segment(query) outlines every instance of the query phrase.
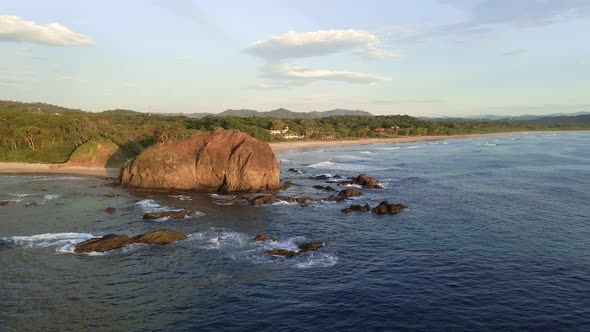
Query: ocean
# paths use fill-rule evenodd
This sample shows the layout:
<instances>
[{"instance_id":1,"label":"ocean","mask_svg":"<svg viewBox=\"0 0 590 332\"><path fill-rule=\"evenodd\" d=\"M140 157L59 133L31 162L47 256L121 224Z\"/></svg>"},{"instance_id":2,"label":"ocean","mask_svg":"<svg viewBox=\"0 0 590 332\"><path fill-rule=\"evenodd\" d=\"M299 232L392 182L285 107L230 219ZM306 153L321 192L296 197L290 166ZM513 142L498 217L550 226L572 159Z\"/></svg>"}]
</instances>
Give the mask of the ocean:
<instances>
[{"instance_id":1,"label":"ocean","mask_svg":"<svg viewBox=\"0 0 590 332\"><path fill-rule=\"evenodd\" d=\"M0 200L14 203L0 207L0 331L68 330L175 331L395 331L400 330L451 331L531 330L540 331L590 330L590 133L532 133L449 140L288 150L279 152L283 181L289 180L297 184L284 191L283 195L325 198L331 194L311 187L326 184L339 190L344 188L309 177L319 175L351 177L364 173L382 181L384 190L361 190L365 195L344 202L280 203L266 206L224 205L225 196L206 194L159 195L128 192L110 186L109 180L74 176L0 175ZM114 233L133 235L163 228L188 233L188 239L165 246L135 245L101 254L80 255L72 253L75 244L91 237ZM352 204L376 205L383 200L408 206L396 216L357 212L344 214L339 211ZM144 221L141 214L172 208L190 208L202 212L193 218ZM296 249L298 244L313 241L327 242L327 247L292 258L270 256L264 251L275 248ZM278 242L263 243L251 241L259 232L278 237ZM113 206L117 211L111 215L104 210Z\"/></svg>"}]
</instances>

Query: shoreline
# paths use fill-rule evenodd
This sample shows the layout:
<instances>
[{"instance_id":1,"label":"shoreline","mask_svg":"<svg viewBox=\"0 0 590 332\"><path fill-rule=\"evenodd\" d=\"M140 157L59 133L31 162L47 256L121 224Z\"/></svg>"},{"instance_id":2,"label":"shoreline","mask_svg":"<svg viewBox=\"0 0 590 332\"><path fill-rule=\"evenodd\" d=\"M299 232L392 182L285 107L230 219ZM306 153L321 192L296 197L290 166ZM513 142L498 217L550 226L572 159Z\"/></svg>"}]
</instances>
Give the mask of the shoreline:
<instances>
[{"instance_id":1,"label":"shoreline","mask_svg":"<svg viewBox=\"0 0 590 332\"><path fill-rule=\"evenodd\" d=\"M514 135L518 134L522 135L540 133L573 133L588 132L590 131L578 130L573 131L529 131L505 132L478 134L472 134L450 135L410 136L391 138L367 138L343 140L317 141L304 141L282 142L273 142L269 144L275 153L287 150L292 150L314 148L334 147L339 146L362 145L382 144L401 143L411 142L434 141L452 139L472 138L496 136Z\"/></svg>"},{"instance_id":2,"label":"shoreline","mask_svg":"<svg viewBox=\"0 0 590 332\"><path fill-rule=\"evenodd\" d=\"M329 147L357 145L385 144L455 139L484 137L505 135L545 133L571 133L588 132L590 131L577 130L575 131L527 131L478 134L450 135L446 136L414 136L391 138L366 138L351 140L313 141L275 142L269 144L275 154L291 150L311 149ZM36 174L37 175L70 175L94 177L98 177L117 178L119 173L120 169L116 168L91 167L75 166L65 166L62 164L48 164L34 163L12 162L0 162L0 175Z\"/></svg>"},{"instance_id":3,"label":"shoreline","mask_svg":"<svg viewBox=\"0 0 590 332\"><path fill-rule=\"evenodd\" d=\"M90 167L74 166L65 166L58 164L25 163L22 162L0 162L0 174L7 175L11 174L15 175L22 174L32 174L41 175L45 174L54 175L58 174L63 175L72 175L94 177L103 177L114 178L118 177L119 169L117 168Z\"/></svg>"}]
</instances>

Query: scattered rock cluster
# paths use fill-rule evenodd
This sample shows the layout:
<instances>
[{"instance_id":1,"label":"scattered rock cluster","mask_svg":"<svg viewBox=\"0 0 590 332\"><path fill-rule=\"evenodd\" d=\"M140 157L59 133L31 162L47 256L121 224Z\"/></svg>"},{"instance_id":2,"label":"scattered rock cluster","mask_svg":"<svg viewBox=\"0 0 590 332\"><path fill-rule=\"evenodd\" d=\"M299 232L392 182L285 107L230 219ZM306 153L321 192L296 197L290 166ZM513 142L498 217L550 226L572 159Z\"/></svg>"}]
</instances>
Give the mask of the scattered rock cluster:
<instances>
[{"instance_id":1,"label":"scattered rock cluster","mask_svg":"<svg viewBox=\"0 0 590 332\"><path fill-rule=\"evenodd\" d=\"M382 201L380 204L373 208L370 208L369 204L361 205L352 205L348 208L341 209L341 212L345 213L349 213L355 211L364 212L368 212L370 211L376 214L395 214L399 213L403 209L407 208L406 206L400 203L396 204L391 204L386 201Z\"/></svg>"}]
</instances>

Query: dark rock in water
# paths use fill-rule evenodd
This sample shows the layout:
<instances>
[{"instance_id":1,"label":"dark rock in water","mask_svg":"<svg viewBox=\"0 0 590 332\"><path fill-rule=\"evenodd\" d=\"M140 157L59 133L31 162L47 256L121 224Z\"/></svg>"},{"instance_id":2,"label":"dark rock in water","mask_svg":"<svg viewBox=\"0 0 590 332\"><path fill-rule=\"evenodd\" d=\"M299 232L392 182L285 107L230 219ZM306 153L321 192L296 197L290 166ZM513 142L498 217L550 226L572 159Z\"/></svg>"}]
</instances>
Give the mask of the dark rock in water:
<instances>
[{"instance_id":1,"label":"dark rock in water","mask_svg":"<svg viewBox=\"0 0 590 332\"><path fill-rule=\"evenodd\" d=\"M307 243L301 244L297 247L301 250L298 253L299 255L307 252L314 251L315 251L325 246L326 246L326 244L322 242L317 242L313 243Z\"/></svg>"},{"instance_id":2,"label":"dark rock in water","mask_svg":"<svg viewBox=\"0 0 590 332\"><path fill-rule=\"evenodd\" d=\"M5 206L10 204L14 202L8 201L0 201L0 206Z\"/></svg>"},{"instance_id":3,"label":"dark rock in water","mask_svg":"<svg viewBox=\"0 0 590 332\"><path fill-rule=\"evenodd\" d=\"M372 209L370 210L374 213L379 214L395 214L399 213L403 209L407 208L405 205L401 204L391 204L386 201L382 201L381 203Z\"/></svg>"},{"instance_id":4,"label":"dark rock in water","mask_svg":"<svg viewBox=\"0 0 590 332\"><path fill-rule=\"evenodd\" d=\"M260 205L273 204L282 201L290 203L298 203L302 204L310 201L314 201L316 200L308 197L292 197L286 196L264 195L259 195L249 200L252 205Z\"/></svg>"},{"instance_id":5,"label":"dark rock in water","mask_svg":"<svg viewBox=\"0 0 590 332\"><path fill-rule=\"evenodd\" d=\"M271 255L289 257L294 257L308 252L315 251L327 245L322 242L315 242L313 243L305 243L298 246L299 250L295 251L284 249L275 249L267 250L266 252Z\"/></svg>"},{"instance_id":6,"label":"dark rock in water","mask_svg":"<svg viewBox=\"0 0 590 332\"><path fill-rule=\"evenodd\" d=\"M242 201L246 199L244 196L239 195L230 199L221 201L221 203L226 204L234 204L240 201Z\"/></svg>"},{"instance_id":7,"label":"dark rock in water","mask_svg":"<svg viewBox=\"0 0 590 332\"><path fill-rule=\"evenodd\" d=\"M290 168L286 171L288 172L295 173L305 173L305 170L292 168Z\"/></svg>"},{"instance_id":8,"label":"dark rock in water","mask_svg":"<svg viewBox=\"0 0 590 332\"><path fill-rule=\"evenodd\" d=\"M375 179L365 174L361 174L356 178L355 178L350 181L344 181L337 184L340 185L359 185L363 187L365 189L383 189L383 187L378 184L380 182Z\"/></svg>"},{"instance_id":9,"label":"dark rock in water","mask_svg":"<svg viewBox=\"0 0 590 332\"><path fill-rule=\"evenodd\" d=\"M150 213L146 213L142 216L144 220L159 219L169 217L169 218L180 219L190 216L193 216L197 214L197 211L193 210L183 210L179 211L165 211Z\"/></svg>"},{"instance_id":10,"label":"dark rock in water","mask_svg":"<svg viewBox=\"0 0 590 332\"><path fill-rule=\"evenodd\" d=\"M346 189L341 191L331 199L338 201L339 201L347 199L347 198L359 196L363 195L362 193L355 189Z\"/></svg>"},{"instance_id":11,"label":"dark rock in water","mask_svg":"<svg viewBox=\"0 0 590 332\"><path fill-rule=\"evenodd\" d=\"M105 197L111 198L115 197L115 194L113 193L109 193L102 195Z\"/></svg>"},{"instance_id":12,"label":"dark rock in water","mask_svg":"<svg viewBox=\"0 0 590 332\"><path fill-rule=\"evenodd\" d=\"M297 184L293 182L289 181L287 181L283 183L282 188L285 189L286 189L292 186L297 186Z\"/></svg>"},{"instance_id":13,"label":"dark rock in water","mask_svg":"<svg viewBox=\"0 0 590 332\"><path fill-rule=\"evenodd\" d=\"M266 251L268 254L278 256L293 257L298 255L298 252L285 249L272 249Z\"/></svg>"},{"instance_id":14,"label":"dark rock in water","mask_svg":"<svg viewBox=\"0 0 590 332\"><path fill-rule=\"evenodd\" d=\"M101 238L94 238L84 241L80 243L75 246L74 252L79 253L86 253L95 251L100 252L121 248L126 245L130 238L126 235L107 234Z\"/></svg>"},{"instance_id":15,"label":"dark rock in water","mask_svg":"<svg viewBox=\"0 0 590 332\"><path fill-rule=\"evenodd\" d=\"M271 237L265 234L257 234L253 240L254 241L271 241L275 242L278 240L274 237Z\"/></svg>"},{"instance_id":16,"label":"dark rock in water","mask_svg":"<svg viewBox=\"0 0 590 332\"><path fill-rule=\"evenodd\" d=\"M261 195L253 198L248 202L253 205L257 205L272 204L278 202L279 200L276 196L268 195Z\"/></svg>"},{"instance_id":17,"label":"dark rock in water","mask_svg":"<svg viewBox=\"0 0 590 332\"><path fill-rule=\"evenodd\" d=\"M315 189L326 191L329 192L334 192L337 190L329 186L315 185L312 187Z\"/></svg>"},{"instance_id":18,"label":"dark rock in water","mask_svg":"<svg viewBox=\"0 0 590 332\"><path fill-rule=\"evenodd\" d=\"M161 244L168 244L179 240L183 240L187 238L185 234L178 232L170 230L163 229L159 230L145 233L144 234L135 236L129 240L130 244L133 243Z\"/></svg>"},{"instance_id":19,"label":"dark rock in water","mask_svg":"<svg viewBox=\"0 0 590 332\"><path fill-rule=\"evenodd\" d=\"M280 181L280 170L274 154L268 143L262 142L245 133L234 130L214 130L211 134L195 136L187 140L182 141L156 144L146 149L127 166L123 170L120 181L121 185L140 188L153 189L178 189L208 192L256 192L280 189L282 185Z\"/></svg>"},{"instance_id":20,"label":"dark rock in water","mask_svg":"<svg viewBox=\"0 0 590 332\"><path fill-rule=\"evenodd\" d=\"M371 210L370 206L367 204L363 205L352 205L348 208L345 208L340 211L343 213L349 213L355 211L363 212L367 212Z\"/></svg>"},{"instance_id":21,"label":"dark rock in water","mask_svg":"<svg viewBox=\"0 0 590 332\"><path fill-rule=\"evenodd\" d=\"M94 238L81 242L75 246L74 252L79 253L86 253L95 251L100 252L121 248L128 245L137 243L160 244L168 244L180 240L186 239L186 235L172 230L159 230L139 235L132 238L126 235L109 234L99 238Z\"/></svg>"},{"instance_id":22,"label":"dark rock in water","mask_svg":"<svg viewBox=\"0 0 590 332\"><path fill-rule=\"evenodd\" d=\"M116 208L112 207L108 207L104 210L110 214L112 214L116 212Z\"/></svg>"},{"instance_id":23,"label":"dark rock in water","mask_svg":"<svg viewBox=\"0 0 590 332\"><path fill-rule=\"evenodd\" d=\"M27 202L25 205L25 207L35 207L39 206L39 203L38 203L34 201L30 201L32 202Z\"/></svg>"}]
</instances>

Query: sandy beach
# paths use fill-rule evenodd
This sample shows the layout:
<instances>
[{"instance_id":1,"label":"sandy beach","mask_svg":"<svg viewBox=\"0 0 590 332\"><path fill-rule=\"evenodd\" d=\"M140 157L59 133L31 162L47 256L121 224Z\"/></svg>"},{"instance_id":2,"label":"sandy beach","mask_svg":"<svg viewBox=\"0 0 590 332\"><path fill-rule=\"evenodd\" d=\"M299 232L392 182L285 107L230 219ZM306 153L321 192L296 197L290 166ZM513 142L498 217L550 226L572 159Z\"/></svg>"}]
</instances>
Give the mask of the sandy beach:
<instances>
[{"instance_id":1,"label":"sandy beach","mask_svg":"<svg viewBox=\"0 0 590 332\"><path fill-rule=\"evenodd\" d=\"M88 167L72 166L66 166L55 164L38 164L30 163L8 162L0 162L0 174L66 174L97 177L117 177L120 169L114 168Z\"/></svg>"},{"instance_id":2,"label":"sandy beach","mask_svg":"<svg viewBox=\"0 0 590 332\"><path fill-rule=\"evenodd\" d=\"M454 139L492 136L505 135L520 134L543 133L540 131L533 131L531 132L511 132L497 133L481 134L459 135L437 136L414 136L391 138L365 138L353 140L316 141L304 141L282 142L276 142L270 143L271 148L276 152L284 150L293 149L315 148L341 146L346 145L361 145L376 144L399 143L410 142L429 141ZM542 131L545 133L556 133L563 132L565 131Z\"/></svg>"}]
</instances>

